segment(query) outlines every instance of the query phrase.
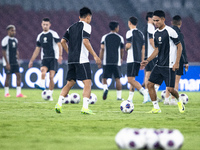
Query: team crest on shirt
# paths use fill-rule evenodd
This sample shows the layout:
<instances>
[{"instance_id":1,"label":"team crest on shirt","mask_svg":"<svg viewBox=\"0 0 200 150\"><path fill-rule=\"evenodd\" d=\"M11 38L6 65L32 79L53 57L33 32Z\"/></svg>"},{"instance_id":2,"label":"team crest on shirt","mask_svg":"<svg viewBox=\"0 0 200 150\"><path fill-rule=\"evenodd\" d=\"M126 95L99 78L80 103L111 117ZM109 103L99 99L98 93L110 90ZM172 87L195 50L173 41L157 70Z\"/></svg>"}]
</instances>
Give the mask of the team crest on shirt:
<instances>
[{"instance_id":1,"label":"team crest on shirt","mask_svg":"<svg viewBox=\"0 0 200 150\"><path fill-rule=\"evenodd\" d=\"M162 38L160 37L158 37L159 44L162 44L162 40L161 42Z\"/></svg>"},{"instance_id":2,"label":"team crest on shirt","mask_svg":"<svg viewBox=\"0 0 200 150\"><path fill-rule=\"evenodd\" d=\"M15 48L16 47L16 43L14 42L12 42L12 47Z\"/></svg>"},{"instance_id":3,"label":"team crest on shirt","mask_svg":"<svg viewBox=\"0 0 200 150\"><path fill-rule=\"evenodd\" d=\"M43 39L43 43L47 43L47 37L44 37Z\"/></svg>"}]
</instances>

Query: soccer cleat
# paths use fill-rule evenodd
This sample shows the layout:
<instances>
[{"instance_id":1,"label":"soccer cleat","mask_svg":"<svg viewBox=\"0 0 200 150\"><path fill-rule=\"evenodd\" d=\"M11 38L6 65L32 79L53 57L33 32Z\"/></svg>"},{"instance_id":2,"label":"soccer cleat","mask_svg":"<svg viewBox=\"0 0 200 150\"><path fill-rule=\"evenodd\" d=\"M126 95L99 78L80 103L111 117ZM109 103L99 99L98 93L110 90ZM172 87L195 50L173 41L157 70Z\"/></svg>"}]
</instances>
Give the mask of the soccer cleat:
<instances>
[{"instance_id":1,"label":"soccer cleat","mask_svg":"<svg viewBox=\"0 0 200 150\"><path fill-rule=\"evenodd\" d=\"M49 101L53 101L53 97L51 96L49 100Z\"/></svg>"},{"instance_id":2,"label":"soccer cleat","mask_svg":"<svg viewBox=\"0 0 200 150\"><path fill-rule=\"evenodd\" d=\"M164 105L169 105L169 101L165 100L164 101Z\"/></svg>"},{"instance_id":3,"label":"soccer cleat","mask_svg":"<svg viewBox=\"0 0 200 150\"><path fill-rule=\"evenodd\" d=\"M150 113L155 114L161 113L161 109L156 109L154 108L150 111L146 113Z\"/></svg>"},{"instance_id":4,"label":"soccer cleat","mask_svg":"<svg viewBox=\"0 0 200 150\"><path fill-rule=\"evenodd\" d=\"M185 107L181 99L179 102L177 102L180 113L184 113L185 109Z\"/></svg>"},{"instance_id":5,"label":"soccer cleat","mask_svg":"<svg viewBox=\"0 0 200 150\"><path fill-rule=\"evenodd\" d=\"M45 88L38 86L40 85L34 84L34 87L41 90L45 90Z\"/></svg>"},{"instance_id":6,"label":"soccer cleat","mask_svg":"<svg viewBox=\"0 0 200 150\"><path fill-rule=\"evenodd\" d=\"M103 94L103 100L106 100L107 98L108 90L106 89Z\"/></svg>"},{"instance_id":7,"label":"soccer cleat","mask_svg":"<svg viewBox=\"0 0 200 150\"><path fill-rule=\"evenodd\" d=\"M4 97L10 97L12 96L8 93L4 95L6 96Z\"/></svg>"},{"instance_id":8,"label":"soccer cleat","mask_svg":"<svg viewBox=\"0 0 200 150\"><path fill-rule=\"evenodd\" d=\"M125 100L122 98L117 98L117 100L121 101Z\"/></svg>"},{"instance_id":9,"label":"soccer cleat","mask_svg":"<svg viewBox=\"0 0 200 150\"><path fill-rule=\"evenodd\" d=\"M92 112L92 110L84 108L85 107L82 107L81 112L83 114L89 114L93 115L96 114Z\"/></svg>"},{"instance_id":10,"label":"soccer cleat","mask_svg":"<svg viewBox=\"0 0 200 150\"><path fill-rule=\"evenodd\" d=\"M177 102L173 100L172 102L172 99L169 103L169 105L177 105Z\"/></svg>"},{"instance_id":11,"label":"soccer cleat","mask_svg":"<svg viewBox=\"0 0 200 150\"><path fill-rule=\"evenodd\" d=\"M21 94L16 95L16 97L19 97L26 98L27 96L20 93Z\"/></svg>"},{"instance_id":12,"label":"soccer cleat","mask_svg":"<svg viewBox=\"0 0 200 150\"><path fill-rule=\"evenodd\" d=\"M61 113L62 111L62 106L61 106L57 103L55 107L55 110L57 113Z\"/></svg>"}]
</instances>

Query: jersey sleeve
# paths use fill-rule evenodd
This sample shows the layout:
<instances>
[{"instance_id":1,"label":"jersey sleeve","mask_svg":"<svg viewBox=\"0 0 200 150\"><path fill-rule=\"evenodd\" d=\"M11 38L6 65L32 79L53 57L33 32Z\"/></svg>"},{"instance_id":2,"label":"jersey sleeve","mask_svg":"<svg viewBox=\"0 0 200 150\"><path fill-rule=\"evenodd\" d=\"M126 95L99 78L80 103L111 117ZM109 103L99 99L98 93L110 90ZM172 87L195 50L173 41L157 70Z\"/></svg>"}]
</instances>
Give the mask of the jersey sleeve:
<instances>
[{"instance_id":1,"label":"jersey sleeve","mask_svg":"<svg viewBox=\"0 0 200 150\"><path fill-rule=\"evenodd\" d=\"M105 44L104 43L106 35L104 35L101 39L101 44Z\"/></svg>"},{"instance_id":2,"label":"jersey sleeve","mask_svg":"<svg viewBox=\"0 0 200 150\"><path fill-rule=\"evenodd\" d=\"M124 48L124 39L125 38L121 37L121 41L120 46L121 49Z\"/></svg>"},{"instance_id":3,"label":"jersey sleeve","mask_svg":"<svg viewBox=\"0 0 200 150\"><path fill-rule=\"evenodd\" d=\"M153 34L154 41L154 45L157 49L158 46L158 43L156 37L156 33Z\"/></svg>"},{"instance_id":4,"label":"jersey sleeve","mask_svg":"<svg viewBox=\"0 0 200 150\"><path fill-rule=\"evenodd\" d=\"M63 39L65 39L67 41L69 41L69 30L68 28L63 37Z\"/></svg>"},{"instance_id":5,"label":"jersey sleeve","mask_svg":"<svg viewBox=\"0 0 200 150\"><path fill-rule=\"evenodd\" d=\"M8 39L6 38L4 38L1 43L2 49L5 50L7 49L8 41Z\"/></svg>"},{"instance_id":6,"label":"jersey sleeve","mask_svg":"<svg viewBox=\"0 0 200 150\"><path fill-rule=\"evenodd\" d=\"M58 34L56 33L58 32L53 31L55 32L52 32L53 37L55 42L57 43L60 42L60 38Z\"/></svg>"},{"instance_id":7,"label":"jersey sleeve","mask_svg":"<svg viewBox=\"0 0 200 150\"><path fill-rule=\"evenodd\" d=\"M149 39L153 38L154 31L155 29L153 25L151 24L149 24L148 27L147 31L149 34Z\"/></svg>"},{"instance_id":8,"label":"jersey sleeve","mask_svg":"<svg viewBox=\"0 0 200 150\"><path fill-rule=\"evenodd\" d=\"M129 31L127 31L126 35L126 39L127 43L131 43L132 41L132 33L130 29Z\"/></svg>"},{"instance_id":9,"label":"jersey sleeve","mask_svg":"<svg viewBox=\"0 0 200 150\"><path fill-rule=\"evenodd\" d=\"M83 39L86 38L86 39L90 39L91 29L91 25L90 25L86 23L84 23L83 30Z\"/></svg>"},{"instance_id":10,"label":"jersey sleeve","mask_svg":"<svg viewBox=\"0 0 200 150\"><path fill-rule=\"evenodd\" d=\"M174 43L176 45L180 43L180 41L177 33L173 28L169 28L168 33L169 31L169 35L171 39Z\"/></svg>"},{"instance_id":11,"label":"jersey sleeve","mask_svg":"<svg viewBox=\"0 0 200 150\"><path fill-rule=\"evenodd\" d=\"M37 47L41 47L40 39L40 35L39 34L36 40L36 45Z\"/></svg>"}]
</instances>

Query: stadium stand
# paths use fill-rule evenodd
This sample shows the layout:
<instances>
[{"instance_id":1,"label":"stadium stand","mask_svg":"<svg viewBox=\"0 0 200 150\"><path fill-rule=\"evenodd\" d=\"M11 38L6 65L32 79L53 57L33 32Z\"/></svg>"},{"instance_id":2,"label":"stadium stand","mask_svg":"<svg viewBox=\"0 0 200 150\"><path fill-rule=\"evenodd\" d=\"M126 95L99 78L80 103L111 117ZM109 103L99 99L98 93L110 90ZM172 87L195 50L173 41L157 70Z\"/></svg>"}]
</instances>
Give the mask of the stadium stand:
<instances>
[{"instance_id":1,"label":"stadium stand","mask_svg":"<svg viewBox=\"0 0 200 150\"><path fill-rule=\"evenodd\" d=\"M124 1L118 0L103 0L99 1L91 0L44 0L0 0L0 14L1 18L0 33L0 40L7 34L5 29L8 24L14 24L17 29L17 37L19 41L20 58L25 60L29 60L35 47L36 43L36 36L42 31L41 26L41 21L43 17L49 17L52 22L52 29L58 32L59 36L62 37L68 27L75 22L79 20L78 15L78 11L81 7L86 6L90 7L93 12L93 19L91 23L92 29L91 42L96 52L99 53L100 41L103 34L109 32L108 24L111 20L115 20L119 21L120 27L120 33L125 39L125 34L128 29L127 22L128 18L133 15L138 17L139 21L138 28L141 29L144 27L145 21L145 16L147 11L153 11L156 9L164 9L167 13L166 22L169 26L172 16L178 14L182 16L183 20L183 25L181 30L185 36L185 40L189 62L199 62L200 32L200 2L195 0L175 0L177 1L169 0L162 1L158 0L127 0L125 4ZM66 55L64 55L64 59L68 59ZM2 55L0 52L0 58Z\"/></svg>"}]
</instances>

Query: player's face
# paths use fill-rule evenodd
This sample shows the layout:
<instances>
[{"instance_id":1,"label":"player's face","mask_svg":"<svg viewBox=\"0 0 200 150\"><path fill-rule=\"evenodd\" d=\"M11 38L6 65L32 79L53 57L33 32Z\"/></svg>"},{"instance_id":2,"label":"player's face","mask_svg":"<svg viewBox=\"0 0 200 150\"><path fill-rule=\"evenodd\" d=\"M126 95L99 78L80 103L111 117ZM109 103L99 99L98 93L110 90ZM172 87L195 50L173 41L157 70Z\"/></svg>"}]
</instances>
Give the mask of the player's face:
<instances>
[{"instance_id":1,"label":"player's face","mask_svg":"<svg viewBox=\"0 0 200 150\"><path fill-rule=\"evenodd\" d=\"M119 32L119 24L116 28L116 32Z\"/></svg>"},{"instance_id":2,"label":"player's face","mask_svg":"<svg viewBox=\"0 0 200 150\"><path fill-rule=\"evenodd\" d=\"M165 18L161 17L163 18L161 18L157 16L153 16L153 22L156 28L162 29L165 23L163 22L165 22Z\"/></svg>"},{"instance_id":3,"label":"player's face","mask_svg":"<svg viewBox=\"0 0 200 150\"><path fill-rule=\"evenodd\" d=\"M46 21L42 21L42 25L43 31L47 32L50 28L51 25L50 22Z\"/></svg>"},{"instance_id":4,"label":"player's face","mask_svg":"<svg viewBox=\"0 0 200 150\"><path fill-rule=\"evenodd\" d=\"M92 16L90 15L89 14L86 18L86 21L89 25L92 19Z\"/></svg>"},{"instance_id":5,"label":"player's face","mask_svg":"<svg viewBox=\"0 0 200 150\"><path fill-rule=\"evenodd\" d=\"M14 37L16 34L16 29L15 28L11 28L8 32L8 34L10 37Z\"/></svg>"}]
</instances>

